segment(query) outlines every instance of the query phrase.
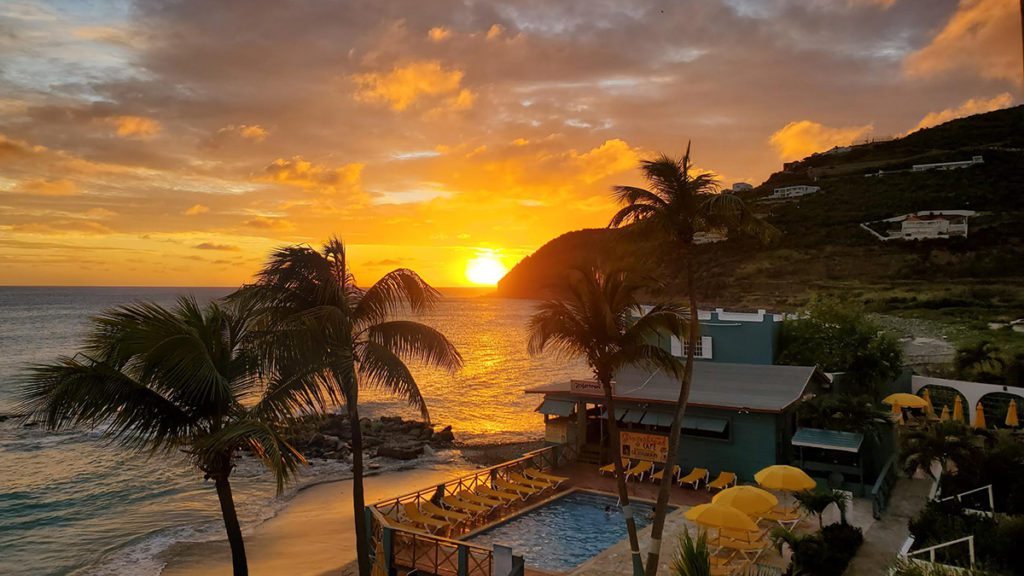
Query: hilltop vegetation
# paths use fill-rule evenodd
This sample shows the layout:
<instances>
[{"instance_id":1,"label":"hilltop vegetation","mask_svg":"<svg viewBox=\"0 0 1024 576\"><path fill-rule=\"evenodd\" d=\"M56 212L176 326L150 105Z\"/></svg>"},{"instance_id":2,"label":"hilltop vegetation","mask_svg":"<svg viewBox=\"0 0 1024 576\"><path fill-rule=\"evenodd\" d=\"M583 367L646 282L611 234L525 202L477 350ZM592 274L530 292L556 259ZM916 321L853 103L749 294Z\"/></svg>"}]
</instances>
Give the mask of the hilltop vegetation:
<instances>
[{"instance_id":1,"label":"hilltop vegetation","mask_svg":"<svg viewBox=\"0 0 1024 576\"><path fill-rule=\"evenodd\" d=\"M742 237L697 248L703 272L698 288L702 304L753 309L793 310L804 306L816 296L827 295L862 303L870 310L941 321L952 327L1024 318L1024 105L949 122L899 139L856 146L844 153L810 156L786 172L778 172L744 196L764 218L784 232L780 241L766 248ZM664 278L680 278L679 257L655 249L634 231L596 229L565 233L519 263L498 285L499 297L538 298L567 268L600 260L631 264ZM969 209L980 213L970 220L970 237L945 240L881 242L861 228L860 224L918 210ZM864 173L909 168L912 164L970 159L975 154L984 156L984 164L953 171L904 172L866 179ZM784 202L764 201L774 186L814 182L823 192ZM681 294L681 281L652 287L652 295Z\"/></svg>"}]
</instances>

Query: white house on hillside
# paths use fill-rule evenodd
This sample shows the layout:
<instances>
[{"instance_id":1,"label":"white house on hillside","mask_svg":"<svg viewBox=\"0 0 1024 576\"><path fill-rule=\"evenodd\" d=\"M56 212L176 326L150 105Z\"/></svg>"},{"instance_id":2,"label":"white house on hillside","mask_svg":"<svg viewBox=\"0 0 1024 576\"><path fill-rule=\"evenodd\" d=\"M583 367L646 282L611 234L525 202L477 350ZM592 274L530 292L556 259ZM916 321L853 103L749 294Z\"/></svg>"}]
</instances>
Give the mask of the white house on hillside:
<instances>
[{"instance_id":1,"label":"white house on hillside","mask_svg":"<svg viewBox=\"0 0 1024 576\"><path fill-rule=\"evenodd\" d=\"M803 196L815 193L821 190L820 186L802 185L796 185L794 186L783 187L774 189L772 194L767 197L770 199L774 199L791 198Z\"/></svg>"},{"instance_id":2,"label":"white house on hillside","mask_svg":"<svg viewBox=\"0 0 1024 576\"><path fill-rule=\"evenodd\" d=\"M751 184L744 182L737 182L732 185L731 190L735 193L749 191L753 190L753 186Z\"/></svg>"},{"instance_id":3,"label":"white house on hillside","mask_svg":"<svg viewBox=\"0 0 1024 576\"><path fill-rule=\"evenodd\" d=\"M913 165L911 171L916 172L932 170L948 170L968 168L976 164L984 164L983 157L979 155L980 156L973 156L971 160L951 162L923 164Z\"/></svg>"},{"instance_id":4,"label":"white house on hillside","mask_svg":"<svg viewBox=\"0 0 1024 576\"><path fill-rule=\"evenodd\" d=\"M882 240L892 240L896 239L909 240L939 239L954 237L968 237L968 220L970 216L975 216L977 212L966 210L944 210L940 211L921 211L884 220L874 223L883 225L873 227L868 223L861 226ZM885 236L878 232L880 228L884 230Z\"/></svg>"}]
</instances>

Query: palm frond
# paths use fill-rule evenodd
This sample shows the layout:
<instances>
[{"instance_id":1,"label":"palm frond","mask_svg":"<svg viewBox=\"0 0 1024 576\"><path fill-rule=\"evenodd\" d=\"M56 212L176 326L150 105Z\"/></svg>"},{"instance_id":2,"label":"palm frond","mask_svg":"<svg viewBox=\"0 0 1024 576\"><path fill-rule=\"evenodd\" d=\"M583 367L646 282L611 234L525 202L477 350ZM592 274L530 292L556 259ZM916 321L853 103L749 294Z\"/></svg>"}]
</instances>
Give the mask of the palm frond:
<instances>
[{"instance_id":1,"label":"palm frond","mask_svg":"<svg viewBox=\"0 0 1024 576\"><path fill-rule=\"evenodd\" d=\"M393 395L404 398L410 405L416 407L420 412L425 421L430 422L429 412L425 401L411 372L401 358L386 346L371 341L360 344L358 355L358 364L360 380L366 386L385 391Z\"/></svg>"},{"instance_id":2,"label":"palm frond","mask_svg":"<svg viewBox=\"0 0 1024 576\"><path fill-rule=\"evenodd\" d=\"M415 272L409 269L401 268L392 271L385 275L372 286L365 291L354 310L353 315L358 326L365 327L385 320L406 306L416 314L430 309L442 296Z\"/></svg>"},{"instance_id":3,"label":"palm frond","mask_svg":"<svg viewBox=\"0 0 1024 576\"><path fill-rule=\"evenodd\" d=\"M394 320L369 326L366 332L367 340L389 349L400 357L417 360L432 366L441 368L451 372L460 369L464 363L460 354L444 334L434 328L418 322L406 320Z\"/></svg>"},{"instance_id":4,"label":"palm frond","mask_svg":"<svg viewBox=\"0 0 1024 576\"><path fill-rule=\"evenodd\" d=\"M275 476L278 495L282 492L286 481L292 477L300 465L306 464L306 460L298 450L288 443L280 429L271 425L263 419L240 418L232 421L228 425L213 433L204 437L196 443L193 455L202 469L209 469L209 463L221 457L221 455L243 449L250 449Z\"/></svg>"}]
</instances>

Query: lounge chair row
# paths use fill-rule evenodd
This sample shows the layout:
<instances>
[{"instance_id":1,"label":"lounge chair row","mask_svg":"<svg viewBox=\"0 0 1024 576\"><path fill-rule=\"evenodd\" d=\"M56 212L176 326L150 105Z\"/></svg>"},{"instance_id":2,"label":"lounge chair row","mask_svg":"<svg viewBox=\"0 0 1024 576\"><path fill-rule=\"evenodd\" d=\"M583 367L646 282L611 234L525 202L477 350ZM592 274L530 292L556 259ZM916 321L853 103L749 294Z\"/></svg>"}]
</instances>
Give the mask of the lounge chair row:
<instances>
[{"instance_id":1,"label":"lounge chair row","mask_svg":"<svg viewBox=\"0 0 1024 576\"><path fill-rule=\"evenodd\" d=\"M670 477L680 486L689 485L695 490L703 483L709 492L714 489L720 490L736 485L737 478L734 473L722 470L714 480L710 480L710 473L707 469L696 467L684 476L680 467L676 464ZM661 482L665 474L665 468L656 470L653 462L641 460L634 465L629 459L622 458L622 466L626 480L633 478L639 481L643 481L646 475L653 482ZM613 463L598 468L601 474L615 474L615 464Z\"/></svg>"},{"instance_id":2,"label":"lounge chair row","mask_svg":"<svg viewBox=\"0 0 1024 576\"><path fill-rule=\"evenodd\" d=\"M449 533L455 528L466 526L489 515L498 509L507 508L518 502L549 489L555 489L570 478L545 473L537 468L527 468L521 474L510 472L503 477L495 477L492 486L480 485L472 490L464 490L443 496L438 503L428 500L406 502L402 504L403 518L390 518L388 522L391 526L417 532Z\"/></svg>"}]
</instances>

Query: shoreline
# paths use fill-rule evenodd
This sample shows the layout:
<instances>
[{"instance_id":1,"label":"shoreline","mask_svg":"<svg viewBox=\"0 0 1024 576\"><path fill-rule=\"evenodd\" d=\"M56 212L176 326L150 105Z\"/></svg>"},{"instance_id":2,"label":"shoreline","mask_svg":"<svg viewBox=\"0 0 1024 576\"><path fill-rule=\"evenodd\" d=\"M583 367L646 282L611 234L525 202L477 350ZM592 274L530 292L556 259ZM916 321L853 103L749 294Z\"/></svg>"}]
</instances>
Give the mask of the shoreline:
<instances>
[{"instance_id":1,"label":"shoreline","mask_svg":"<svg viewBox=\"0 0 1024 576\"><path fill-rule=\"evenodd\" d=\"M316 479L297 488L275 515L244 530L246 549L250 572L255 575L285 573L296 576L349 575L355 573L354 512L351 501L351 477ZM408 492L508 460L543 445L542 439L528 441L457 445L452 451L440 452L434 457L407 462L394 460L364 477L366 503ZM231 572L231 556L226 536L215 540L198 542L178 541L158 554L157 559L163 566L159 572L163 576L182 576L189 575L212 576Z\"/></svg>"}]
</instances>

